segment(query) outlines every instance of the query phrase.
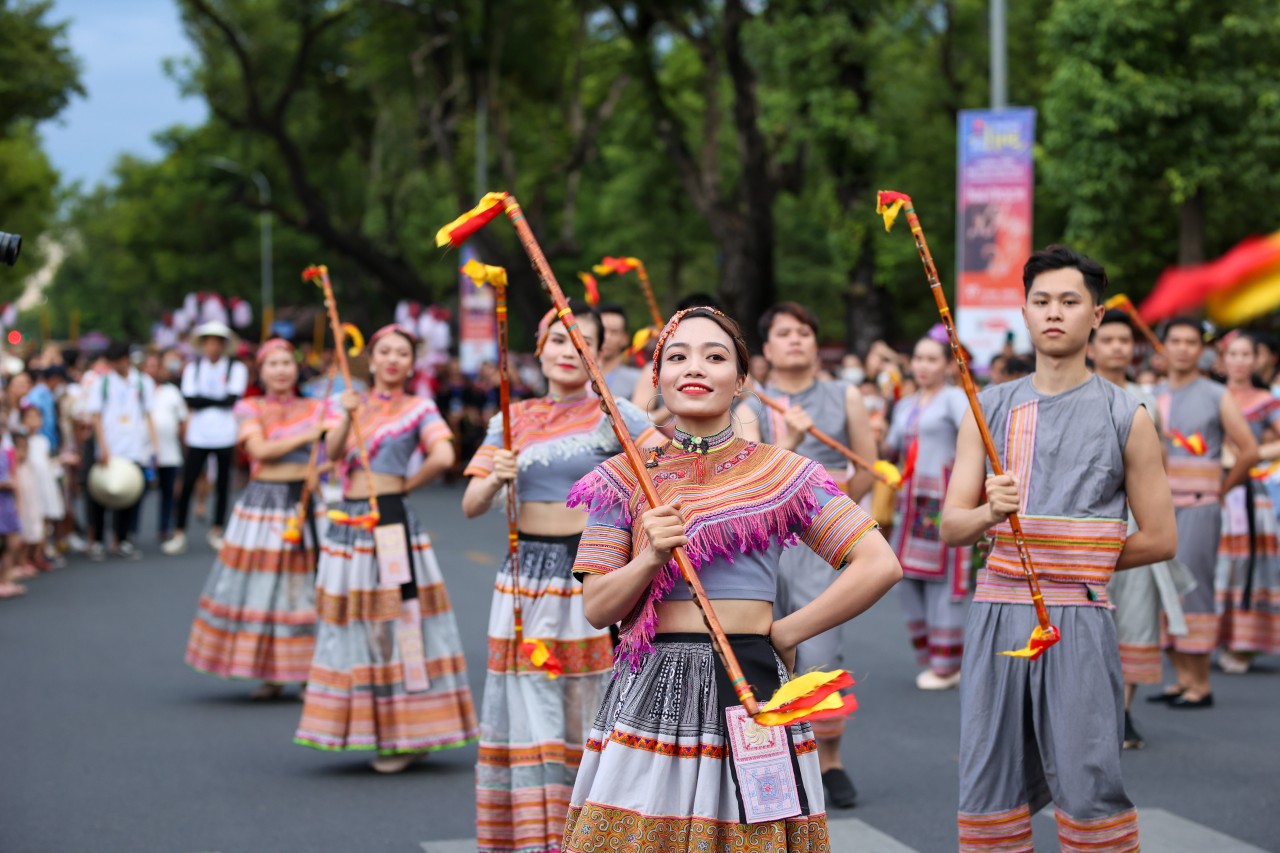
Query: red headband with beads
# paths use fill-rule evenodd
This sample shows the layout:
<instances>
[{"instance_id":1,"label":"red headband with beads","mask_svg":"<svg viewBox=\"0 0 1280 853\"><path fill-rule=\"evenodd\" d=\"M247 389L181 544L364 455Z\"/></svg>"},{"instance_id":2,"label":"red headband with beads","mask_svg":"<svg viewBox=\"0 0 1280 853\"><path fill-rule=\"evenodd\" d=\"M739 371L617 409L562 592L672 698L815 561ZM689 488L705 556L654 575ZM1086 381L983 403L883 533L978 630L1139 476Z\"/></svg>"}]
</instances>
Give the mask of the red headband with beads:
<instances>
[{"instance_id":1,"label":"red headband with beads","mask_svg":"<svg viewBox=\"0 0 1280 853\"><path fill-rule=\"evenodd\" d=\"M668 339L685 316L693 311L705 311L717 316L726 317L724 313L710 306L694 306L680 311L673 315L664 328L659 336L654 350L652 364L652 381L655 388L658 384L659 370L662 352Z\"/></svg>"}]
</instances>

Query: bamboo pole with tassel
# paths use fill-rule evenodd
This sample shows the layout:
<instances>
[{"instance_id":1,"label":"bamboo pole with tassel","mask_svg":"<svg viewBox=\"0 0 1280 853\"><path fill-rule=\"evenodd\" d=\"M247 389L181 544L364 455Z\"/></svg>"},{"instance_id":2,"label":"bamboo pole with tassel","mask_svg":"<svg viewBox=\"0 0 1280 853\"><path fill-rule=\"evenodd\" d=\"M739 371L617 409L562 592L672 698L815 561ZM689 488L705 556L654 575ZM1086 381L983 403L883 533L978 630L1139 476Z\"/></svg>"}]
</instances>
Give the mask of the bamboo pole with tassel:
<instances>
[{"instance_id":1,"label":"bamboo pole with tassel","mask_svg":"<svg viewBox=\"0 0 1280 853\"><path fill-rule=\"evenodd\" d=\"M304 269L303 278L316 284L322 288L331 331L334 338L335 354L344 382L344 390L349 391L353 390L345 345L346 329L339 316L327 266L323 265L314 265ZM335 511L329 513L330 520L335 523L361 527L371 531L377 526L380 516L368 451L358 419L354 413L349 413L351 428L354 434L361 463L366 476L370 511L365 515L354 517Z\"/></svg>"},{"instance_id":2,"label":"bamboo pole with tassel","mask_svg":"<svg viewBox=\"0 0 1280 853\"><path fill-rule=\"evenodd\" d=\"M599 275L622 274L632 270L636 271L654 326L660 330L665 322L643 262L637 257L611 257L607 256L602 259L601 263L593 266L594 272Z\"/></svg>"},{"instance_id":3,"label":"bamboo pole with tassel","mask_svg":"<svg viewBox=\"0 0 1280 853\"><path fill-rule=\"evenodd\" d=\"M662 503L646 470L644 460L629 433L591 351L585 342L569 304L515 198L506 192L488 193L477 207L443 228L437 233L437 244L459 246L470 236L502 213L511 221L534 268L553 301L557 314L584 363L614 432L650 506L655 507ZM835 709L849 708L838 692L839 688L852 685L849 673L810 673L786 683L765 706L763 714L698 576L684 549L677 546L673 551L673 558L705 620L713 647L724 665L735 693L748 714L762 725L782 725L807 717L840 712Z\"/></svg>"},{"instance_id":4,"label":"bamboo pole with tassel","mask_svg":"<svg viewBox=\"0 0 1280 853\"><path fill-rule=\"evenodd\" d=\"M500 379L500 406L503 428L503 448L508 451L514 451L511 410L509 355L509 315L507 301L507 275L504 267L487 265L472 258L461 270L479 287L490 285L494 290L499 349L498 364ZM547 672L552 679L564 673L562 665L541 639L526 640L524 635L523 612L520 572L517 502L514 484L509 484L504 488L508 534L509 569L513 580L513 603L514 635L517 652L525 652L534 666Z\"/></svg>"},{"instance_id":5,"label":"bamboo pole with tassel","mask_svg":"<svg viewBox=\"0 0 1280 853\"><path fill-rule=\"evenodd\" d=\"M886 460L871 462L811 424L806 431L813 438L844 456L847 460L869 472L876 480L895 489L901 487L902 477L896 466ZM759 389L758 384L753 390L764 405L783 415L788 411L786 407Z\"/></svg>"},{"instance_id":6,"label":"bamboo pole with tassel","mask_svg":"<svg viewBox=\"0 0 1280 853\"><path fill-rule=\"evenodd\" d=\"M890 230L899 211L905 211L911 231L943 324L946 329L963 385L993 472L998 477L1005 471L982 410L976 385L970 372L966 353L960 342L951 312L937 270L910 197L902 193L882 191L877 196L877 213L883 217L886 231ZM1012 535L1030 591L1038 622L1024 649L1000 652L1004 655L1036 659L1061 639L1059 629L1052 625L1029 553L1018 513L1008 515Z\"/></svg>"}]
</instances>

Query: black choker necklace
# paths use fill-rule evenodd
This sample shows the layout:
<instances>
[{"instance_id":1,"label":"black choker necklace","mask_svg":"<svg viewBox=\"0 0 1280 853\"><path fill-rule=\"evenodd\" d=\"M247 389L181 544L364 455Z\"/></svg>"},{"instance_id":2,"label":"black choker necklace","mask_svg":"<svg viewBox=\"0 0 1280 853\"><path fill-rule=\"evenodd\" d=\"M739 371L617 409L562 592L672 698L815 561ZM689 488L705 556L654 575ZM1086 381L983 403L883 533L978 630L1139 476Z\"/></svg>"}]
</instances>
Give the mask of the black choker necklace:
<instances>
[{"instance_id":1,"label":"black choker necklace","mask_svg":"<svg viewBox=\"0 0 1280 853\"><path fill-rule=\"evenodd\" d=\"M705 454L729 442L734 436L731 424L720 432L710 437L695 436L676 428L673 443L685 452L690 453Z\"/></svg>"}]
</instances>

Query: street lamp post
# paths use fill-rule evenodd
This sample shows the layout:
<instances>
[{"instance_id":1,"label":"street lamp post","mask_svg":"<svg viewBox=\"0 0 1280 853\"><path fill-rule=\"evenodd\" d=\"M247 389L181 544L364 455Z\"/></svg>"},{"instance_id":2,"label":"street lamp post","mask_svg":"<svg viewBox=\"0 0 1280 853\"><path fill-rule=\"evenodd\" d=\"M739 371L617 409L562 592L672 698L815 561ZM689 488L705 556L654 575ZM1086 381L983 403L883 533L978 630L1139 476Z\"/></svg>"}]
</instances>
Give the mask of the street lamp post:
<instances>
[{"instance_id":1,"label":"street lamp post","mask_svg":"<svg viewBox=\"0 0 1280 853\"><path fill-rule=\"evenodd\" d=\"M272 259L272 231L273 217L270 211L271 195L270 185L265 175L259 170L250 171L234 161L224 157L212 157L209 161L213 167L250 179L255 185L258 191L261 210L259 214L260 238L260 279L262 311L262 339L265 340L269 335L274 318L274 301Z\"/></svg>"}]
</instances>

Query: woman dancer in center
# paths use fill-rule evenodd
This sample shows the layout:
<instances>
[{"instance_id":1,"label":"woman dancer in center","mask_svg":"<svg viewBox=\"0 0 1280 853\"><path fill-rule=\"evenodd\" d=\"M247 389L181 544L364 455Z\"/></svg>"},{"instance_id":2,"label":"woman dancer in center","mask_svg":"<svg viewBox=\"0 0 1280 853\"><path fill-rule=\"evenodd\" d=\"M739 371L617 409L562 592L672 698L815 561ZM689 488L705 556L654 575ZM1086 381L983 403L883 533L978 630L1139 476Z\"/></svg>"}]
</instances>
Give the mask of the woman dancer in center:
<instances>
[{"instance_id":1,"label":"woman dancer in center","mask_svg":"<svg viewBox=\"0 0 1280 853\"><path fill-rule=\"evenodd\" d=\"M477 726L459 634L446 588L428 536L404 498L411 491L430 482L454 463L452 437L432 400L405 394L412 371L417 340L406 328L393 324L380 329L369 340L372 389L366 400L350 389L341 394L341 414L330 426L326 440L330 459L342 460L345 469L344 498L338 509L353 519L370 513L370 479L362 469L351 421L356 418L365 437L381 526L402 524L413 580L400 584L381 582L375 532L358 525L331 523L319 562L316 597L318 624L316 651L304 697L304 710L294 742L324 750L377 750L373 768L380 773L398 773L426 752L464 746L477 738ZM420 650L425 650L426 679L417 678L416 655L407 664L401 652L419 647L401 644L401 631L412 631L413 599L420 610ZM408 473L409 460L419 447L426 459L416 472Z\"/></svg>"},{"instance_id":2,"label":"woman dancer in center","mask_svg":"<svg viewBox=\"0 0 1280 853\"><path fill-rule=\"evenodd\" d=\"M464 473L472 478L462 501L465 514L473 519L504 500L502 489L515 487L518 503L518 560L520 589L514 590L509 560L498 574L490 616L488 669L481 711L481 735L476 785L478 849L483 853L559 851L571 789L588 728L601 703L612 666L613 641L607 629L593 627L584 616L580 586L570 575L586 515L564 505L573 483L622 450L595 396L587 388L588 374L555 310L548 312L539 327L537 354L550 391L546 397L511 404L513 452L504 450L501 414L492 419L486 439ZM514 594L521 597L525 638L542 640L561 665L564 674L553 680L516 646L513 630ZM630 433L640 447L655 446L663 440L638 408L623 399L618 403ZM597 314L585 304L570 303L584 337L598 352L603 331Z\"/></svg>"},{"instance_id":3,"label":"woman dancer in center","mask_svg":"<svg viewBox=\"0 0 1280 853\"><path fill-rule=\"evenodd\" d=\"M301 544L286 543L280 535L297 509L312 445L321 438L323 401L300 398L295 392L298 370L292 344L276 337L260 345L257 355L260 379L266 394L237 401L238 438L251 460L251 483L234 505L226 535L201 596L186 650L186 662L198 670L226 678L264 680L251 697L259 701L279 697L285 684L306 682L314 650L315 624L314 588L317 532L314 524L305 524Z\"/></svg>"},{"instance_id":4,"label":"woman dancer in center","mask_svg":"<svg viewBox=\"0 0 1280 853\"><path fill-rule=\"evenodd\" d=\"M925 667L915 678L919 690L946 690L959 684L970 570L971 547L949 547L941 540L940 515L950 473L954 465L959 427L969 406L964 391L947 384L946 375L952 353L942 330L942 341L930 334L916 343L910 368L920 390L897 403L885 442L888 455L903 465L903 486L898 493L899 521L892 533L891 540L903 568L905 581L898 589L918 663Z\"/></svg>"},{"instance_id":5,"label":"woman dancer in center","mask_svg":"<svg viewBox=\"0 0 1280 853\"><path fill-rule=\"evenodd\" d=\"M869 515L834 485L819 464L775 446L746 442L734 436L730 413L746 379L750 359L737 324L714 309L696 308L675 314L663 331L654 354L653 381L675 418L675 438L652 452L646 472L666 504L649 508L624 457L613 457L576 485L568 502L590 511L573 570L584 577L584 614L597 627L623 621L613 680L593 726L571 800L564 851L716 850L737 853L765 850L786 853L828 851L824 800L812 729L807 722L791 725L784 750L764 759L735 755L727 736L737 716L735 692L710 643L702 617L670 558L673 547L684 546L728 635L747 679L764 701L785 681L798 644L865 611L901 578L900 566ZM842 573L815 601L781 620L772 619L780 550L800 539ZM795 781L794 794L779 799L767 794L788 790L785 781L765 791L749 784L762 776Z\"/></svg>"},{"instance_id":6,"label":"woman dancer in center","mask_svg":"<svg viewBox=\"0 0 1280 853\"><path fill-rule=\"evenodd\" d=\"M1228 492L1223 501L1222 526L1216 569L1215 588L1218 610L1223 616L1219 667L1225 672L1238 675L1248 671L1257 653L1280 654L1280 541L1277 534L1277 519L1271 497L1260 481L1252 478ZM1258 344L1248 333L1228 333L1223 358L1228 390L1242 411L1259 445L1259 454L1263 464L1275 459L1280 448L1275 440L1280 434L1280 402L1267 389L1254 386L1253 377Z\"/></svg>"}]
</instances>

